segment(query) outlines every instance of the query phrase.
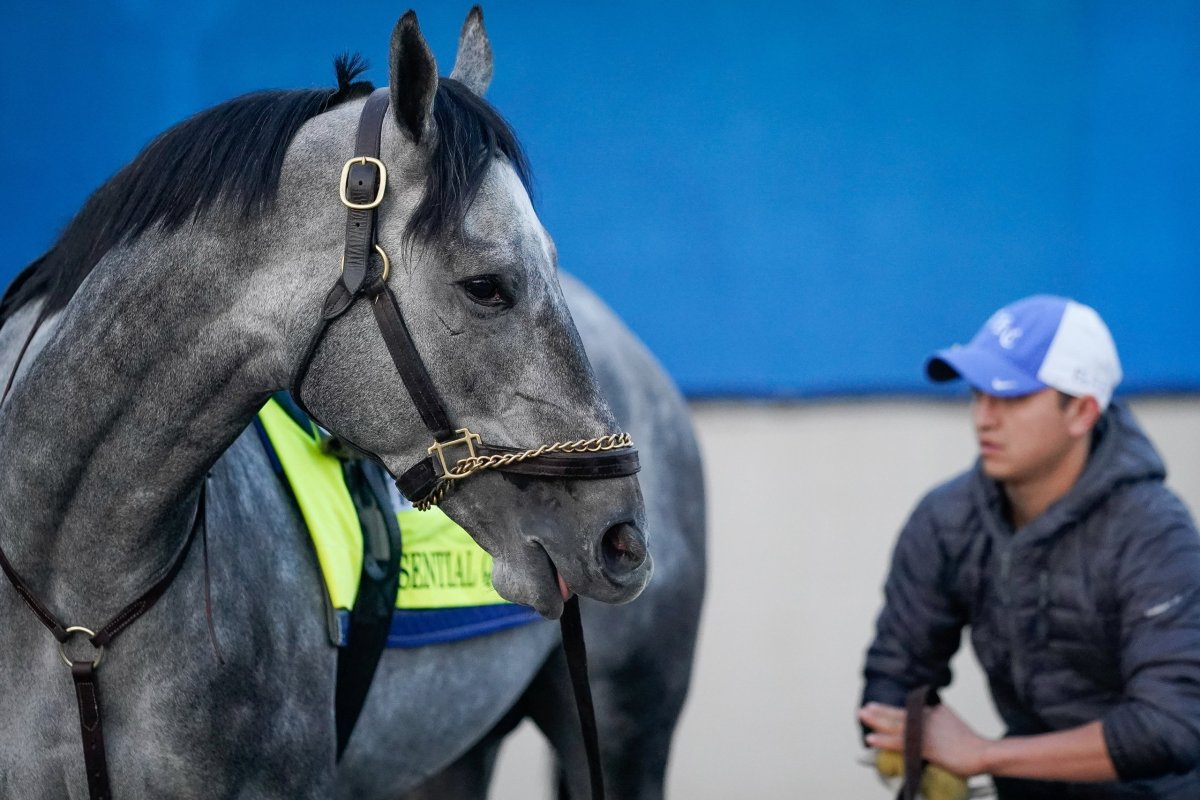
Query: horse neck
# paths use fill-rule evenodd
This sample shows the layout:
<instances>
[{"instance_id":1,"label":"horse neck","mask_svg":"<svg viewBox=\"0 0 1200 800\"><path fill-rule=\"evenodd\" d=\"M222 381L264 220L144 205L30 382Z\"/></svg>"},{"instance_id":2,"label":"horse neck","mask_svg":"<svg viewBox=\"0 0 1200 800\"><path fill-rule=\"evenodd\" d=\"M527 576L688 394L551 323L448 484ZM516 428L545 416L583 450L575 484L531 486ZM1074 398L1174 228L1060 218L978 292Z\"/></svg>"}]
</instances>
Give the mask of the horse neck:
<instances>
[{"instance_id":1,"label":"horse neck","mask_svg":"<svg viewBox=\"0 0 1200 800\"><path fill-rule=\"evenodd\" d=\"M271 365L269 331L283 329L282 321L269 319L269 307L238 313L246 298L242 280L198 280L222 254L175 238L142 241L104 260L58 319L58 329L0 409L0 448L6 463L0 477L0 545L29 582L64 613L86 609L98 617L114 612L171 559L192 523L197 491L209 467L245 426L267 393L280 383L278 368Z\"/></svg>"}]
</instances>

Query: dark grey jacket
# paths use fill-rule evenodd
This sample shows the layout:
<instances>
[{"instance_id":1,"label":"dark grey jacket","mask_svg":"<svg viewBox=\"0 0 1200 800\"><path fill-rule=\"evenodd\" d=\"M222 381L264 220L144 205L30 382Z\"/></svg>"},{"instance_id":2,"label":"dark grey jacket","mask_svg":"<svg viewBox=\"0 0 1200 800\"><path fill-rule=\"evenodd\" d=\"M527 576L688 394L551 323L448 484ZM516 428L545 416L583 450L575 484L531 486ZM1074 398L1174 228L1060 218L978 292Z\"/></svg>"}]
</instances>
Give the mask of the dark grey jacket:
<instances>
[{"instance_id":1,"label":"dark grey jacket","mask_svg":"<svg viewBox=\"0 0 1200 800\"><path fill-rule=\"evenodd\" d=\"M875 639L866 654L864 700L902 706L907 689L926 682L942 687L950 682L949 660L959 646L961 629L969 624L974 650L987 675L994 701L1011 735L1028 735L1068 729L1099 719L1121 783L1075 784L996 780L1003 798L1200 798L1200 538L1183 503L1162 484L1166 473L1160 458L1126 409L1114 404L1099 422L1087 468L1070 492L1020 531L1011 530L1001 489L976 467L928 493L913 512L896 544Z\"/></svg>"}]
</instances>

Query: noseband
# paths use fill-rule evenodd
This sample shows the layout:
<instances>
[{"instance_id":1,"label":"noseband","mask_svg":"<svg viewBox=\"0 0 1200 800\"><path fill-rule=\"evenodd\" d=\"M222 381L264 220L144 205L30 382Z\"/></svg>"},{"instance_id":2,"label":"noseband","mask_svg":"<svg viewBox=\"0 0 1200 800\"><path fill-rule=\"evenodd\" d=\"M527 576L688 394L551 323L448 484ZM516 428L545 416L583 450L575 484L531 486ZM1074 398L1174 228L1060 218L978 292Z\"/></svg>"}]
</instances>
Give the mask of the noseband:
<instances>
[{"instance_id":1,"label":"noseband","mask_svg":"<svg viewBox=\"0 0 1200 800\"><path fill-rule=\"evenodd\" d=\"M396 368L433 441L426 457L402 473L395 482L401 493L423 511L437 504L462 480L479 471L492 469L541 478L596 479L634 475L640 468L637 452L628 433L611 434L591 439L559 442L525 450L484 443L479 434L452 424L404 322L396 298L386 283L391 263L377 240L377 209L386 196L387 169L379 158L382 123L389 104L389 91L383 87L370 95L362 112L356 137L356 155L344 165L339 189L341 200L348 210L342 273L326 297L320 325L310 341L292 384L292 395L303 408L302 384L321 339L331 323L349 309L360 296L369 299L381 333ZM368 280L373 253L383 265L379 275Z\"/></svg>"}]
</instances>

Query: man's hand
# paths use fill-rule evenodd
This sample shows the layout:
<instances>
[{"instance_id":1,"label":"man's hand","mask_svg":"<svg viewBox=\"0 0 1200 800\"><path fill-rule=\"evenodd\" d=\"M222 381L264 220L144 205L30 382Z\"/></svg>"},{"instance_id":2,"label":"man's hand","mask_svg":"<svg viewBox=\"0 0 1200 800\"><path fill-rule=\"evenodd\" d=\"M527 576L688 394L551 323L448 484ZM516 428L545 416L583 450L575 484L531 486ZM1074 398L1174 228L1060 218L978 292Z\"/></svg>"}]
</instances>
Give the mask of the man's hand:
<instances>
[{"instance_id":1,"label":"man's hand","mask_svg":"<svg viewBox=\"0 0 1200 800\"><path fill-rule=\"evenodd\" d=\"M946 704L925 709L925 726L922 756L927 760L959 776L969 777L986 771L985 754L989 741L974 733ZM858 713L859 720L874 731L865 738L868 745L877 749L902 752L904 747L905 709L869 702Z\"/></svg>"},{"instance_id":2,"label":"man's hand","mask_svg":"<svg viewBox=\"0 0 1200 800\"><path fill-rule=\"evenodd\" d=\"M1068 730L1030 736L1012 736L995 741L981 737L964 724L952 710L943 704L926 710L923 750L923 757L931 763L963 777L986 773L996 776L1046 780L1093 782L1114 780L1118 777L1108 752L1101 721L1094 721ZM877 749L902 752L904 744L905 709L869 702L858 713L859 719L873 731L866 739L868 745Z\"/></svg>"}]
</instances>

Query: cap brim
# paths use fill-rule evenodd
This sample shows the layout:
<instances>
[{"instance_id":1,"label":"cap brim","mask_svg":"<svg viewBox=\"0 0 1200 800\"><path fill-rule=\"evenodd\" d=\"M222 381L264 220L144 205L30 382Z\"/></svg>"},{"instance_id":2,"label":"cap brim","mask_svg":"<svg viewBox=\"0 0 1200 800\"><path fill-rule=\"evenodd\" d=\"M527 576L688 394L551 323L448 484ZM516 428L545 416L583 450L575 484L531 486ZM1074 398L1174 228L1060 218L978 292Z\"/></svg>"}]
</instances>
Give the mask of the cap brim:
<instances>
[{"instance_id":1,"label":"cap brim","mask_svg":"<svg viewBox=\"0 0 1200 800\"><path fill-rule=\"evenodd\" d=\"M929 378L937 383L962 378L973 388L990 395L1001 397L1015 397L1030 394L1046 388L1046 384L1022 372L1003 358L985 350L967 346L938 351L927 360L925 369Z\"/></svg>"}]
</instances>

